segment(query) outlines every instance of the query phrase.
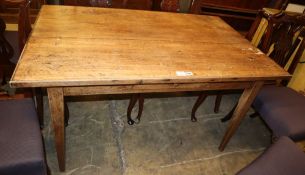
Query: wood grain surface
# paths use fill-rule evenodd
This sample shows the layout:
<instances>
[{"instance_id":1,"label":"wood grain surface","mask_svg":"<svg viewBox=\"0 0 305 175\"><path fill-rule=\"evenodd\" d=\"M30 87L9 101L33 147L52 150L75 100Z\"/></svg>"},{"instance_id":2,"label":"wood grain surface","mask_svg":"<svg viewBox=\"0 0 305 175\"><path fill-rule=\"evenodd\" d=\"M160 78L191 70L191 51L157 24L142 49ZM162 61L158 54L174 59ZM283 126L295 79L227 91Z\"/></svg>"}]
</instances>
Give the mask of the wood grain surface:
<instances>
[{"instance_id":1,"label":"wood grain surface","mask_svg":"<svg viewBox=\"0 0 305 175\"><path fill-rule=\"evenodd\" d=\"M42 87L108 85L131 84L179 83L191 83L214 82L271 80L289 78L290 75L252 45L218 17L134 10L60 6L43 6L40 13L31 36L22 54L10 83L15 87ZM176 71L192 72L192 76L177 76Z\"/></svg>"}]
</instances>

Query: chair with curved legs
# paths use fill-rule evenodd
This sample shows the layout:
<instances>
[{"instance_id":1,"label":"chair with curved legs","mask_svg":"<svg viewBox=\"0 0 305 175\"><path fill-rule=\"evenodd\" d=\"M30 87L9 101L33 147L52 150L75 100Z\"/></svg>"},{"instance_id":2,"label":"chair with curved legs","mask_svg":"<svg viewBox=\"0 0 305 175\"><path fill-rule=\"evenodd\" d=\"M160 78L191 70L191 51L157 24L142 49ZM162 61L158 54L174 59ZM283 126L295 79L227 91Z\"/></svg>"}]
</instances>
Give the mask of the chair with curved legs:
<instances>
[{"instance_id":1,"label":"chair with curved legs","mask_svg":"<svg viewBox=\"0 0 305 175\"><path fill-rule=\"evenodd\" d=\"M144 101L144 95L142 94L132 94L132 96L131 96L127 111L127 121L129 125L133 125L135 123L139 123L141 119L142 111L143 113ZM162 11L173 12L179 12L180 7L179 5L179 1L177 0L162 0L161 4L161 9ZM138 112L136 117L134 121L134 119L132 119L131 114L134 107L137 102L138 100Z\"/></svg>"}]
</instances>

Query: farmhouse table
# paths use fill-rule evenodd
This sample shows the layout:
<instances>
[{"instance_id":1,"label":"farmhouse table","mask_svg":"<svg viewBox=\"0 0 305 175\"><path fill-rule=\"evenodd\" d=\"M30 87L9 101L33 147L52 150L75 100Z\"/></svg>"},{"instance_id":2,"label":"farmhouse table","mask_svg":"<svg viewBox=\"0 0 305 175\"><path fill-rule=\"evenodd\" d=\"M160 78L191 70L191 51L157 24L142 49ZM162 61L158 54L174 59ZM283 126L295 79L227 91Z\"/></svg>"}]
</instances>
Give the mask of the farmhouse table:
<instances>
[{"instance_id":1,"label":"farmhouse table","mask_svg":"<svg viewBox=\"0 0 305 175\"><path fill-rule=\"evenodd\" d=\"M50 110L55 136L55 142L60 171L65 171L64 96L70 96L104 94L116 94L162 92L197 91L235 89L244 89L232 119L219 147L222 152L238 127L259 90L265 81L289 79L290 75L269 58L254 47L246 40L218 17L171 13L131 10L82 7L58 6L43 6L40 12L30 37L26 45L10 82L12 87L43 87L47 89Z\"/></svg>"}]
</instances>

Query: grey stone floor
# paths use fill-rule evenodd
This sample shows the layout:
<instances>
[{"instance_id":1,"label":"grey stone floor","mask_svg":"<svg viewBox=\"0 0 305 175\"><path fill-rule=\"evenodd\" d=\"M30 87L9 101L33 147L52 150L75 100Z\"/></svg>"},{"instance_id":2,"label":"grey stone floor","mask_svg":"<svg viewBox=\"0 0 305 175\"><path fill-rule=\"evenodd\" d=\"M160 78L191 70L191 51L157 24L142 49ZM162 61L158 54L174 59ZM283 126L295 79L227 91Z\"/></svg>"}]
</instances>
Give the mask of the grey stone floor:
<instances>
[{"instance_id":1,"label":"grey stone floor","mask_svg":"<svg viewBox=\"0 0 305 175\"><path fill-rule=\"evenodd\" d=\"M229 111L238 99L238 95L225 95L222 101L220 112L216 114L212 111L215 96L209 96L197 112L198 122L194 123L190 121L191 108L196 99L195 96L151 98L146 98L142 119L140 124L129 126L126 121L126 111L128 103L128 99L103 97L98 99L68 102L70 117L69 125L66 129L66 173L59 173L54 145L52 128L50 122L50 116L47 103L45 103L45 127L43 131L47 156L47 161L53 175L59 174L66 175L102 175L121 174L126 175L145 174L175 175L179 174L188 175L230 175L235 173L254 159L270 144L270 132L259 118L246 118L223 152L218 151L218 146L226 129L227 123L221 123L220 118Z\"/></svg>"}]
</instances>

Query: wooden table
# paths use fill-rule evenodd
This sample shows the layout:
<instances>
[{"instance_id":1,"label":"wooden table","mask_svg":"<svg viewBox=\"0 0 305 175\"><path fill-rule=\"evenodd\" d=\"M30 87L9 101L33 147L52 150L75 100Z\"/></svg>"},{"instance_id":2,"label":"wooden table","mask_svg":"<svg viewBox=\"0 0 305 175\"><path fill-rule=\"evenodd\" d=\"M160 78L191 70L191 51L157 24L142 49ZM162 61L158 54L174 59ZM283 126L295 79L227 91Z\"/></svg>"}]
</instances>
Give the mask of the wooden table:
<instances>
[{"instance_id":1,"label":"wooden table","mask_svg":"<svg viewBox=\"0 0 305 175\"><path fill-rule=\"evenodd\" d=\"M288 79L290 75L257 49L250 45L248 41L217 17L158 12L63 6L43 6L41 10L32 33L19 61L10 83L14 87L43 87L47 88L50 109L55 135L56 147L60 170L65 171L65 159L64 96L106 94L193 91L233 89L244 89L232 119L220 145L219 149L223 150L242 120L259 90L265 81L271 80Z\"/></svg>"}]
</instances>

